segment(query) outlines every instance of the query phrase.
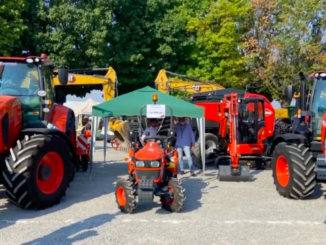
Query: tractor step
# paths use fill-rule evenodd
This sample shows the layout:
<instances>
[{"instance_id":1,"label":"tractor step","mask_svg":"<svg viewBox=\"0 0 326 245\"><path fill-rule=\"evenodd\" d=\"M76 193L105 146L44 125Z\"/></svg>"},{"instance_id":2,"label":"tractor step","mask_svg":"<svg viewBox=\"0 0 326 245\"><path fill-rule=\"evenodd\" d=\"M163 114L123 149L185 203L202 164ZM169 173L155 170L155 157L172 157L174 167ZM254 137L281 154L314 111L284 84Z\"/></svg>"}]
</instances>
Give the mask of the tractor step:
<instances>
[{"instance_id":1,"label":"tractor step","mask_svg":"<svg viewBox=\"0 0 326 245\"><path fill-rule=\"evenodd\" d=\"M325 181L326 179L326 155L320 154L318 154L317 157L316 166L316 170L315 168L317 180L321 180Z\"/></svg>"},{"instance_id":2,"label":"tractor step","mask_svg":"<svg viewBox=\"0 0 326 245\"><path fill-rule=\"evenodd\" d=\"M240 166L235 173L234 169L233 171L230 165L219 165L218 178L221 181L232 181L236 182L245 181L249 181L251 180L250 167L248 166Z\"/></svg>"}]
</instances>

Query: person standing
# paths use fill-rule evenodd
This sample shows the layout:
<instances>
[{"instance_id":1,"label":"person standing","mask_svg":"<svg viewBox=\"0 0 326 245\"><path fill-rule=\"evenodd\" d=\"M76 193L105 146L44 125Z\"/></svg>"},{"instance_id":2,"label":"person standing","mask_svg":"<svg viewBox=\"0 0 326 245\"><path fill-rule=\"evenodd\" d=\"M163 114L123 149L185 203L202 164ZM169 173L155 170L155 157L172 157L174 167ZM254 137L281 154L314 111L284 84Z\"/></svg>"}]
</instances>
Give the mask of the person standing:
<instances>
[{"instance_id":1,"label":"person standing","mask_svg":"<svg viewBox=\"0 0 326 245\"><path fill-rule=\"evenodd\" d=\"M191 155L191 150L193 150L195 145L195 139L193 131L190 124L186 123L185 117L180 117L177 124L175 125L176 139L176 146L178 153L179 161L178 159L179 164L180 174L184 174L185 173L184 169L183 158L183 152L184 152L187 159L188 164L191 175L192 176L196 176L193 165Z\"/></svg>"}]
</instances>

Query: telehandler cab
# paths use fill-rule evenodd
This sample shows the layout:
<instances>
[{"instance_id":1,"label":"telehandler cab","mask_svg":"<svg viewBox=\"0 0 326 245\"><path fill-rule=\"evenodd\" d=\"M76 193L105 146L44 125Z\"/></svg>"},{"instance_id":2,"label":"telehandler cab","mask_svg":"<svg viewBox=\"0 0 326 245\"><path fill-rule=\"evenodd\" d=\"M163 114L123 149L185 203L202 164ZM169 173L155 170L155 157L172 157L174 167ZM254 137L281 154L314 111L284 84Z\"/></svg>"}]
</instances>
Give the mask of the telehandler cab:
<instances>
[{"instance_id":1,"label":"telehandler cab","mask_svg":"<svg viewBox=\"0 0 326 245\"><path fill-rule=\"evenodd\" d=\"M161 202L162 208L171 212L180 212L183 206L185 198L184 190L180 182L177 177L178 169L178 155L176 150L172 145L175 135L172 119L171 121L167 136L145 137L144 141L145 143L144 147L140 148L138 137L141 137L142 127L140 123L139 132L130 132L131 142L132 142L128 160L129 168L129 175L128 179L121 179L117 181L115 194L117 203L120 210L125 213L132 213L136 208L136 197L138 197L138 202L152 202L155 196L159 196ZM157 94L153 94L153 101L156 105L157 99ZM140 117L141 119L143 110L147 106L143 106L140 110ZM167 106L170 110L170 116L173 117L173 109Z\"/></svg>"}]
</instances>

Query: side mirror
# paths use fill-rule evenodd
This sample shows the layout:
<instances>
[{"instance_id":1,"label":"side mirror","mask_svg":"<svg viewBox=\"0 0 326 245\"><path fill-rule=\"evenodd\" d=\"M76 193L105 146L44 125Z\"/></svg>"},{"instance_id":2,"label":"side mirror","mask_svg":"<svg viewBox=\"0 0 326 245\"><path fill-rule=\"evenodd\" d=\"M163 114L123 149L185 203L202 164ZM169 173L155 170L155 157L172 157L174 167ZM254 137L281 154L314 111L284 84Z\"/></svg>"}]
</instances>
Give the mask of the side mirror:
<instances>
[{"instance_id":1,"label":"side mirror","mask_svg":"<svg viewBox=\"0 0 326 245\"><path fill-rule=\"evenodd\" d=\"M173 137L175 134L175 130L173 129L169 129L168 132L168 137Z\"/></svg>"},{"instance_id":2,"label":"side mirror","mask_svg":"<svg viewBox=\"0 0 326 245\"><path fill-rule=\"evenodd\" d=\"M58 78L61 85L66 85L68 82L68 70L66 69L58 69Z\"/></svg>"},{"instance_id":3,"label":"side mirror","mask_svg":"<svg viewBox=\"0 0 326 245\"><path fill-rule=\"evenodd\" d=\"M293 97L293 86L291 85L286 85L284 91L284 96L287 101L291 101Z\"/></svg>"}]
</instances>

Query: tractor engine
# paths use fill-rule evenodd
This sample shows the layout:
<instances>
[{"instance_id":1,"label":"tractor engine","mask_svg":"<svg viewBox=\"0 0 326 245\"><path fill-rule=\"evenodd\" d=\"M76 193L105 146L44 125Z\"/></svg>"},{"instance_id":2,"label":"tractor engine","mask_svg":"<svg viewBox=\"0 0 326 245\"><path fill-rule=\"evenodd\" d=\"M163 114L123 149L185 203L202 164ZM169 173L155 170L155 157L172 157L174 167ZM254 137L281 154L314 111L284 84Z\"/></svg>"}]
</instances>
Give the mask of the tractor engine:
<instances>
[{"instance_id":1,"label":"tractor engine","mask_svg":"<svg viewBox=\"0 0 326 245\"><path fill-rule=\"evenodd\" d=\"M12 96L0 96L0 151L0 155L8 152L10 148L14 145L17 140L22 128L22 105L21 101L17 98Z\"/></svg>"}]
</instances>

